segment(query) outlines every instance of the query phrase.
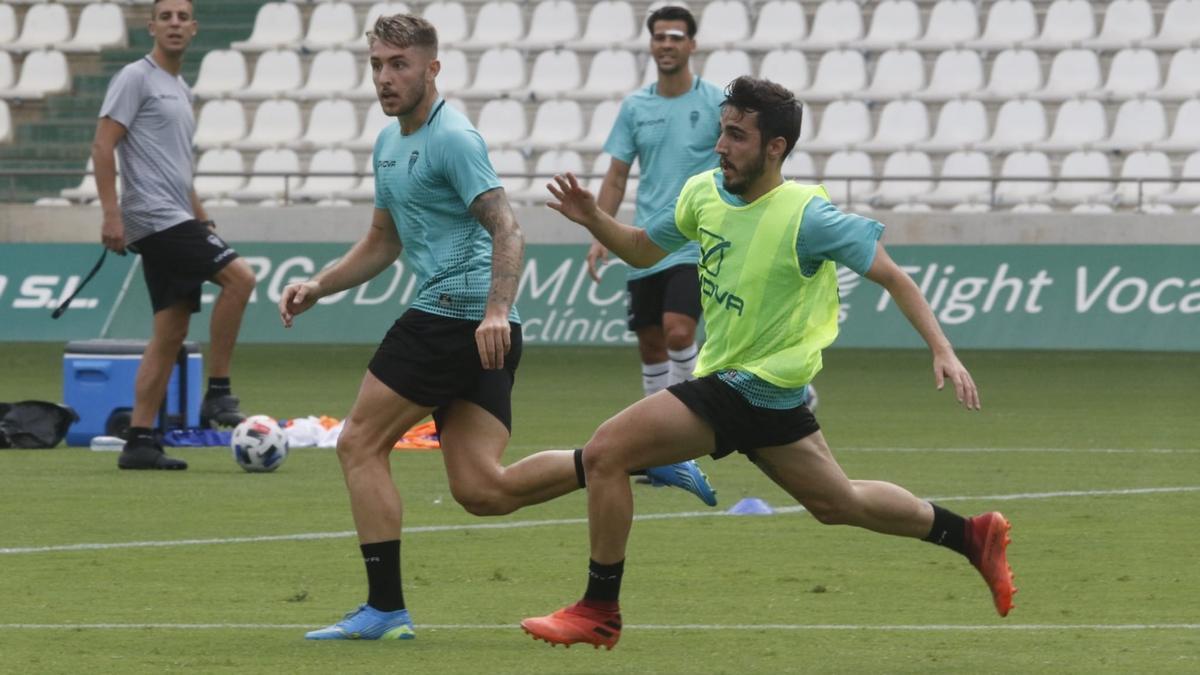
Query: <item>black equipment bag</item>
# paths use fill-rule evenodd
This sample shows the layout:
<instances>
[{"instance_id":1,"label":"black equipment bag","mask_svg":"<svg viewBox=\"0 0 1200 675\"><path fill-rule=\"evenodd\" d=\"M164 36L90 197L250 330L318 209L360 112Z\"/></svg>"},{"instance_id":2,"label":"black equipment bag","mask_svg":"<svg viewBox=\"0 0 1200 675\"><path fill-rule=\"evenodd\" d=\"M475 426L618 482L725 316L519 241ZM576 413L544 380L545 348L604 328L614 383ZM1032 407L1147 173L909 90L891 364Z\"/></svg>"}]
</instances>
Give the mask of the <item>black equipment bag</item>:
<instances>
[{"instance_id":1,"label":"black equipment bag","mask_svg":"<svg viewBox=\"0 0 1200 675\"><path fill-rule=\"evenodd\" d=\"M56 447L64 438L70 425L79 420L78 414L71 407L48 402L31 400L12 403L0 403L0 448L18 448L27 449Z\"/></svg>"}]
</instances>

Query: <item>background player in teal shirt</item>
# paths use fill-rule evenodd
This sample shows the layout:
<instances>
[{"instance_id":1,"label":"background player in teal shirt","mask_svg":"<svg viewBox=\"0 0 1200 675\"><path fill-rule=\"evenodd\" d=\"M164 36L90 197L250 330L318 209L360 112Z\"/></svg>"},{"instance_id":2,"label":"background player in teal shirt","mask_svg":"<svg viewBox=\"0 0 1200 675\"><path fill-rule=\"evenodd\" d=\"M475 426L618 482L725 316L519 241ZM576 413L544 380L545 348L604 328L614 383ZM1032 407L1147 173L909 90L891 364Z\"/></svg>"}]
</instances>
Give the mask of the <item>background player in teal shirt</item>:
<instances>
[{"instance_id":1,"label":"background player in teal shirt","mask_svg":"<svg viewBox=\"0 0 1200 675\"><path fill-rule=\"evenodd\" d=\"M400 569L401 501L389 471L392 446L406 431L431 413L436 421L451 493L471 514L500 515L583 487L581 451L546 451L505 467L499 462L511 433L511 390L521 354L521 330L515 303L523 256L523 237L488 157L485 142L467 119L439 96L434 80L439 70L436 28L412 15L381 16L369 34L371 70L383 112L399 119L380 132L374 150L376 202L369 232L343 258L308 281L286 286L278 307L285 327L322 297L365 283L392 265L401 252L421 284L415 301L391 327L372 359L337 445L368 580L368 601L335 625L307 633L308 639L407 639L415 636L402 592ZM670 474L691 477L687 466Z\"/></svg>"},{"instance_id":2,"label":"background player in teal shirt","mask_svg":"<svg viewBox=\"0 0 1200 675\"><path fill-rule=\"evenodd\" d=\"M688 61L695 48L696 20L686 8L668 5L652 12L646 22L651 35L650 52L657 65L658 80L626 97L603 149L613 158L596 199L601 209L614 217L623 199L632 162L640 164L640 180L637 190L634 225L645 228L648 218L673 201L689 177L718 166L714 149L720 126L721 88L692 74ZM642 365L643 390L647 396L692 376L697 354L695 335L700 312L698 278L695 269L699 248L693 244L678 249L648 269L630 269L627 276L629 329L636 333ZM593 279L599 280L597 264L608 252L602 244L594 241L586 257Z\"/></svg>"}]
</instances>

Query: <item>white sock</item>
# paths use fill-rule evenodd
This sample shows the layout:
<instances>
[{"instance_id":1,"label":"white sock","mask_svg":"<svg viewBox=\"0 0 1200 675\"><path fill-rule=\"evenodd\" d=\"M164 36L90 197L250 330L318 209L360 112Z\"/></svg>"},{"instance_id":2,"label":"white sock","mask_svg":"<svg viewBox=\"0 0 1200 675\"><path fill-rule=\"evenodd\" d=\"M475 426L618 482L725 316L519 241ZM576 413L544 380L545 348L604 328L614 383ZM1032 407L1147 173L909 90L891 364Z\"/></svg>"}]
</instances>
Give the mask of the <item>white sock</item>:
<instances>
[{"instance_id":1,"label":"white sock","mask_svg":"<svg viewBox=\"0 0 1200 675\"><path fill-rule=\"evenodd\" d=\"M642 379L645 396L649 396L666 388L669 383L669 372L670 374L669 362L661 362L663 363L646 364L642 364Z\"/></svg>"},{"instance_id":2,"label":"white sock","mask_svg":"<svg viewBox=\"0 0 1200 675\"><path fill-rule=\"evenodd\" d=\"M697 344L694 343L680 350L674 350L668 349L668 355L670 360L669 383L676 384L694 379L694 373L698 352Z\"/></svg>"}]
</instances>

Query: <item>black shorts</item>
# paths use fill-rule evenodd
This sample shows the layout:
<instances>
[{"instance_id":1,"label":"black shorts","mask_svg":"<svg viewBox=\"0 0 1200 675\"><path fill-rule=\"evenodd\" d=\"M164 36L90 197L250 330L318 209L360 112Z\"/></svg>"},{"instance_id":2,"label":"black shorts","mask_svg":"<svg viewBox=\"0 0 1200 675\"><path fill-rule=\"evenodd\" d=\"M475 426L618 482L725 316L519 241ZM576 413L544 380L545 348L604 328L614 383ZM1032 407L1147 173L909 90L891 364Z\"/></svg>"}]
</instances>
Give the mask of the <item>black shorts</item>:
<instances>
[{"instance_id":1,"label":"black shorts","mask_svg":"<svg viewBox=\"0 0 1200 675\"><path fill-rule=\"evenodd\" d=\"M627 281L627 307L628 329L635 330L650 326L661 326L663 314L667 312L680 313L698 321L701 315L699 278L695 264L688 263L674 266L652 275Z\"/></svg>"},{"instance_id":2,"label":"black shorts","mask_svg":"<svg viewBox=\"0 0 1200 675\"><path fill-rule=\"evenodd\" d=\"M188 220L140 239L129 246L130 250L141 255L145 281L149 292L152 308L155 313L181 302L188 303L193 313L200 311L202 285L213 278L239 255L206 226L196 220Z\"/></svg>"},{"instance_id":3,"label":"black shorts","mask_svg":"<svg viewBox=\"0 0 1200 675\"><path fill-rule=\"evenodd\" d=\"M758 407L751 404L733 388L720 380L715 373L697 379L672 385L667 389L714 430L717 448L712 454L713 459L719 459L735 451L752 456L753 451L759 448L786 445L819 431L820 427L810 409L803 404L795 408L779 410Z\"/></svg>"},{"instance_id":4,"label":"black shorts","mask_svg":"<svg viewBox=\"0 0 1200 675\"><path fill-rule=\"evenodd\" d=\"M466 400L478 405L500 420L511 433L511 392L522 351L522 332L519 324L511 323L511 348L504 358L504 368L496 370L483 370L475 339L475 332L481 322L444 317L409 308L391 327L369 363L368 369L378 379L398 394L422 406L434 407L433 417L439 429L443 427L444 408L455 400Z\"/></svg>"}]
</instances>

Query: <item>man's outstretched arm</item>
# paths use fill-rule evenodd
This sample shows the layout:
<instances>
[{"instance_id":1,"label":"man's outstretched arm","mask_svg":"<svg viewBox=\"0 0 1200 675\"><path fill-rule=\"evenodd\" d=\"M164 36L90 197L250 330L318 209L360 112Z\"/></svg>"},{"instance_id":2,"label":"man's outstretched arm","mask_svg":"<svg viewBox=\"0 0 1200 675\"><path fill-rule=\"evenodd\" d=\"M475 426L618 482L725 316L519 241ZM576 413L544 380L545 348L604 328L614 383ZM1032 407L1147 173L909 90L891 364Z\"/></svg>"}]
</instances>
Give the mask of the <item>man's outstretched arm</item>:
<instances>
[{"instance_id":1,"label":"man's outstretched arm","mask_svg":"<svg viewBox=\"0 0 1200 675\"><path fill-rule=\"evenodd\" d=\"M644 268L651 266L666 256L667 252L652 241L645 230L619 222L598 207L594 196L580 184L572 173L558 175L546 186L557 201L551 201L546 204L571 220L585 227L603 245L633 267Z\"/></svg>"}]
</instances>

